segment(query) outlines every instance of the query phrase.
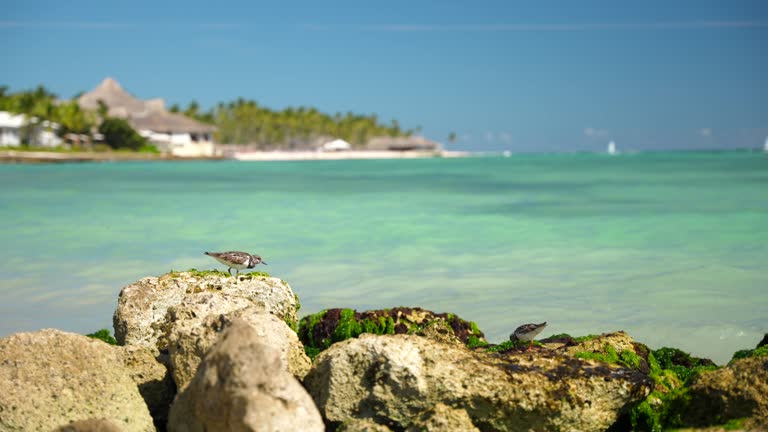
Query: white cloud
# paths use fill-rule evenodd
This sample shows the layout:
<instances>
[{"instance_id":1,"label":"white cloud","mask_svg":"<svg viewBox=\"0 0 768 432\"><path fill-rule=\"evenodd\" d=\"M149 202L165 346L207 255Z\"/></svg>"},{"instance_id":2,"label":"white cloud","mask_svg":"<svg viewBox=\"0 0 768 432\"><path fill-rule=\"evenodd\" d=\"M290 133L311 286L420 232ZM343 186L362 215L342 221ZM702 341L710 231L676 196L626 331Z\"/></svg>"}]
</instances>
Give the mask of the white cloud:
<instances>
[{"instance_id":1,"label":"white cloud","mask_svg":"<svg viewBox=\"0 0 768 432\"><path fill-rule=\"evenodd\" d=\"M584 23L520 23L480 24L475 25L459 24L453 25L411 24L397 23L382 25L346 25L335 27L324 25L303 25L305 29L318 31L343 30L394 32L507 32L546 31L594 31L639 30L690 29L725 28L745 28L768 27L768 21L754 20L744 20L740 21L674 21L640 22Z\"/></svg>"}]
</instances>

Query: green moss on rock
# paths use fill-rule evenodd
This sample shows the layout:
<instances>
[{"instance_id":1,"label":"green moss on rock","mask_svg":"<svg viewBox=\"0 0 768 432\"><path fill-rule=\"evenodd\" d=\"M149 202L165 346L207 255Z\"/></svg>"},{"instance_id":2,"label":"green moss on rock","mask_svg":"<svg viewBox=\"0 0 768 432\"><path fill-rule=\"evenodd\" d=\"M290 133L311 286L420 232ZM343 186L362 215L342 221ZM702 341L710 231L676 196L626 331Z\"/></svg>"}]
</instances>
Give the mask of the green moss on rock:
<instances>
[{"instance_id":1,"label":"green moss on rock","mask_svg":"<svg viewBox=\"0 0 768 432\"><path fill-rule=\"evenodd\" d=\"M216 269L212 270L199 270L192 268L185 271L177 271L171 270L169 273L170 277L177 277L184 273L188 274L193 277L200 278L210 276L235 277L226 271ZM238 276L242 279L250 279L264 277L271 277L267 272L255 271L256 272L242 273Z\"/></svg>"},{"instance_id":2,"label":"green moss on rock","mask_svg":"<svg viewBox=\"0 0 768 432\"><path fill-rule=\"evenodd\" d=\"M736 351L730 361L731 363L735 360L752 357L759 357L768 355L768 345L764 345L755 349L743 350Z\"/></svg>"},{"instance_id":3,"label":"green moss on rock","mask_svg":"<svg viewBox=\"0 0 768 432\"><path fill-rule=\"evenodd\" d=\"M108 329L101 329L97 331L86 335L88 337L101 340L111 345L117 345L117 340L113 337Z\"/></svg>"},{"instance_id":4,"label":"green moss on rock","mask_svg":"<svg viewBox=\"0 0 768 432\"><path fill-rule=\"evenodd\" d=\"M605 363L622 365L622 366L633 369L639 369L641 365L641 359L635 352L628 350L622 350L621 352L617 352L611 344L604 344L602 352L594 352L584 351L575 353L575 357L584 359L600 361Z\"/></svg>"},{"instance_id":5,"label":"green moss on rock","mask_svg":"<svg viewBox=\"0 0 768 432\"><path fill-rule=\"evenodd\" d=\"M361 313L351 309L330 309L314 314L303 317L300 321L298 335L305 347L322 351L327 348L333 343L356 337L363 333L378 334L421 334L426 327L438 322L444 324L448 332L456 336L462 343L474 346L480 346L487 343L476 323L466 321L451 313L439 314L419 308L396 307L398 308L365 311Z\"/></svg>"},{"instance_id":6,"label":"green moss on rock","mask_svg":"<svg viewBox=\"0 0 768 432\"><path fill-rule=\"evenodd\" d=\"M653 351L654 356L657 360L661 369L667 369L673 371L683 383L687 383L698 374L703 371L716 369L717 367L711 360L707 359L694 357L684 351L674 348L664 347L657 350Z\"/></svg>"}]
</instances>

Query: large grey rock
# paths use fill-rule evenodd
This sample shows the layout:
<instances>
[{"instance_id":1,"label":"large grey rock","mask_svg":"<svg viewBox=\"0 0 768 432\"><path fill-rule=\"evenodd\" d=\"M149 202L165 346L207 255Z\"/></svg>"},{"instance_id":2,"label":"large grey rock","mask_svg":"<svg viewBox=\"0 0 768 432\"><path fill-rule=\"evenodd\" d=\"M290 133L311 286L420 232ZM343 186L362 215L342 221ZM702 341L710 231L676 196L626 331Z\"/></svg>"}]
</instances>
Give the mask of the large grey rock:
<instances>
[{"instance_id":1,"label":"large grey rock","mask_svg":"<svg viewBox=\"0 0 768 432\"><path fill-rule=\"evenodd\" d=\"M279 352L261 343L261 338L249 323L237 318L221 334L200 365L194 378L185 390L178 395L172 407L168 426L170 431L194 432L213 431L285 431L300 430L309 432L325 430L322 419L311 398L297 380L287 371Z\"/></svg>"},{"instance_id":2,"label":"large grey rock","mask_svg":"<svg viewBox=\"0 0 768 432\"><path fill-rule=\"evenodd\" d=\"M201 304L183 304L169 308L167 321L168 329L168 349L175 383L181 392L193 378L198 367L209 348L213 345L220 333L231 324L234 319L241 319L252 326L262 344L270 346L279 352L282 362L293 375L302 380L312 364L295 332L282 320L271 314L264 313L261 307L252 306L224 314L205 315L207 311L201 311Z\"/></svg>"},{"instance_id":3,"label":"large grey rock","mask_svg":"<svg viewBox=\"0 0 768 432\"><path fill-rule=\"evenodd\" d=\"M94 418L102 418L112 422L126 432L155 430L149 411L129 370L123 363L122 349L85 336L47 329L32 333L19 333L0 340L0 431L49 431L73 421Z\"/></svg>"},{"instance_id":4,"label":"large grey rock","mask_svg":"<svg viewBox=\"0 0 768 432\"><path fill-rule=\"evenodd\" d=\"M555 430L605 430L615 422L620 412L649 394L653 382L640 372L582 360L563 355L519 355L507 357L473 352L465 348L411 335L364 336L335 344L317 357L304 383L327 421L339 424L354 418L369 418L380 424L392 425L402 429L407 427L421 414L439 403L465 410L476 427L484 431Z\"/></svg>"},{"instance_id":5,"label":"large grey rock","mask_svg":"<svg viewBox=\"0 0 768 432\"><path fill-rule=\"evenodd\" d=\"M163 352L166 348L166 343L161 337L166 334L166 314L170 308L184 303L195 304L207 310L200 319L210 314L225 313L251 306L259 307L264 312L273 314L282 319L291 322L298 322L297 311L298 306L296 298L288 284L278 278L244 275L237 278L218 272L173 272L157 277L147 277L125 287L121 291L113 320L115 337L120 345L141 345L156 348Z\"/></svg>"}]
</instances>

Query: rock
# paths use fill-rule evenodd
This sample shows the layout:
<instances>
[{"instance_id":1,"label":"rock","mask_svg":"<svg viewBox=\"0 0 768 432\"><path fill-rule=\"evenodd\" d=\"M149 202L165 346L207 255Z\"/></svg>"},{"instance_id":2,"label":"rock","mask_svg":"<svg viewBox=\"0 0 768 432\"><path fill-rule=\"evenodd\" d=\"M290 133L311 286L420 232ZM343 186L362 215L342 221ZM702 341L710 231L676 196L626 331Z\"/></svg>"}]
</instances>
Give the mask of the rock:
<instances>
[{"instance_id":1,"label":"rock","mask_svg":"<svg viewBox=\"0 0 768 432\"><path fill-rule=\"evenodd\" d=\"M757 343L756 349L768 345L768 333L767 332L758 344Z\"/></svg>"},{"instance_id":2,"label":"rock","mask_svg":"<svg viewBox=\"0 0 768 432\"><path fill-rule=\"evenodd\" d=\"M310 367L311 363L295 333L285 322L271 314L263 313L262 307L252 306L224 314L204 316L199 304L183 303L168 310L168 347L174 380L180 391L184 389L194 376L199 365L209 348L213 345L220 333L231 324L233 320L239 318L251 325L262 343L276 349L280 354L282 363L287 365L287 370L299 379L303 379Z\"/></svg>"},{"instance_id":3,"label":"rock","mask_svg":"<svg viewBox=\"0 0 768 432\"><path fill-rule=\"evenodd\" d=\"M396 308L360 312L350 309L328 309L315 314L303 317L299 325L299 339L315 355L334 343L358 336L363 333L378 334L416 334L452 343L458 340L463 344L486 343L484 336L475 323L464 320L453 314L447 313L438 314L421 308L396 307Z\"/></svg>"},{"instance_id":4,"label":"rock","mask_svg":"<svg viewBox=\"0 0 768 432\"><path fill-rule=\"evenodd\" d=\"M110 421L105 419L87 419L85 420L74 421L66 425L55 429L54 432L122 432L120 428Z\"/></svg>"},{"instance_id":5,"label":"rock","mask_svg":"<svg viewBox=\"0 0 768 432\"><path fill-rule=\"evenodd\" d=\"M677 408L684 424L692 426L701 426L718 425L730 420L742 418L752 418L755 427L768 429L768 356L752 357L734 361L726 367L716 370L702 373L693 378L686 394L681 397Z\"/></svg>"},{"instance_id":6,"label":"rock","mask_svg":"<svg viewBox=\"0 0 768 432\"><path fill-rule=\"evenodd\" d=\"M605 363L614 364L637 370L647 375L650 373L649 356L650 350L643 344L635 342L631 336L621 331L572 339L576 343L566 343L554 350L555 352L584 359L600 361Z\"/></svg>"},{"instance_id":7,"label":"rock","mask_svg":"<svg viewBox=\"0 0 768 432\"><path fill-rule=\"evenodd\" d=\"M287 283L278 278L263 276L257 273L241 275L237 279L222 272L215 271L201 272L192 270L187 272L172 272L159 277L147 277L125 287L121 291L113 320L115 337L119 345L139 345L165 350L164 342L159 340L165 331L164 325L168 309L183 303L205 305L209 308L207 315L215 313L224 313L250 306L260 307L264 312L273 314L286 321L293 323L298 323L297 311L298 305L296 297Z\"/></svg>"},{"instance_id":8,"label":"rock","mask_svg":"<svg viewBox=\"0 0 768 432\"><path fill-rule=\"evenodd\" d=\"M452 431L475 432L481 432L474 425L466 411L462 409L455 409L441 403L439 403L424 413L422 413L404 432L445 432Z\"/></svg>"},{"instance_id":9,"label":"rock","mask_svg":"<svg viewBox=\"0 0 768 432\"><path fill-rule=\"evenodd\" d=\"M336 430L336 432L392 432L391 429L383 425L378 424L368 419L355 419L342 423Z\"/></svg>"},{"instance_id":10,"label":"rock","mask_svg":"<svg viewBox=\"0 0 768 432\"><path fill-rule=\"evenodd\" d=\"M120 348L124 365L128 368L130 376L137 385L139 391L145 402L154 421L155 426L163 430L167 422L169 409L176 392L176 386L166 364L167 360L154 349L141 346L125 346Z\"/></svg>"},{"instance_id":11,"label":"rock","mask_svg":"<svg viewBox=\"0 0 768 432\"><path fill-rule=\"evenodd\" d=\"M129 370L124 364L120 348L85 336L48 329L32 333L19 333L0 340L0 396L0 424L3 430L51 430L74 421L92 418L103 418L112 422L125 432L155 430L149 411Z\"/></svg>"},{"instance_id":12,"label":"rock","mask_svg":"<svg viewBox=\"0 0 768 432\"><path fill-rule=\"evenodd\" d=\"M300 384L286 369L279 352L261 343L262 339L250 324L241 319L235 319L221 334L200 365L194 378L185 390L179 394L171 408L168 431L200 432L205 431L282 431L299 430L311 432L324 430L323 421L311 398Z\"/></svg>"},{"instance_id":13,"label":"rock","mask_svg":"<svg viewBox=\"0 0 768 432\"><path fill-rule=\"evenodd\" d=\"M335 344L317 357L304 383L326 420L332 424L338 424L356 418L367 418L395 429L405 429L424 412L441 403L465 410L476 427L484 431L550 430L605 430L615 422L619 413L649 394L652 381L637 371L591 362L556 354L536 356L522 355L507 356L474 352L466 348L442 343L413 335L364 335Z\"/></svg>"}]
</instances>

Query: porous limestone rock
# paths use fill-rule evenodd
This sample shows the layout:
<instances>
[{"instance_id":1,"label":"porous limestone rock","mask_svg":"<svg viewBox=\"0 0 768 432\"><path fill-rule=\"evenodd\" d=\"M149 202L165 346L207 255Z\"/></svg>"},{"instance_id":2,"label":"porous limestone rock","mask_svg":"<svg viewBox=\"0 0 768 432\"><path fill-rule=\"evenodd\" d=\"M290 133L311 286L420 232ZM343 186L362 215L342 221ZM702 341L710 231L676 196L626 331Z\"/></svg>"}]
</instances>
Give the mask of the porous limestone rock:
<instances>
[{"instance_id":1,"label":"porous limestone rock","mask_svg":"<svg viewBox=\"0 0 768 432\"><path fill-rule=\"evenodd\" d=\"M406 428L405 432L443 432L452 431L475 432L481 432L474 425L471 419L465 410L453 408L441 403L439 403L432 408L418 416L415 421Z\"/></svg>"},{"instance_id":2,"label":"porous limestone rock","mask_svg":"<svg viewBox=\"0 0 768 432\"><path fill-rule=\"evenodd\" d=\"M224 314L205 315L206 311L201 310L201 304L197 303L191 304L184 303L169 309L166 322L168 327L168 348L174 380L180 392L184 389L194 376L199 365L209 348L213 345L220 333L231 324L233 320L239 318L251 325L259 337L262 344L270 346L279 352L282 361L291 373L299 379L303 379L310 367L311 362L305 353L296 333L283 321L272 314L264 313L261 307L251 306Z\"/></svg>"},{"instance_id":3,"label":"porous limestone rock","mask_svg":"<svg viewBox=\"0 0 768 432\"><path fill-rule=\"evenodd\" d=\"M368 419L354 419L345 422L340 425L336 430L336 432L392 432L391 429L383 425L378 424Z\"/></svg>"},{"instance_id":4,"label":"porous limestone rock","mask_svg":"<svg viewBox=\"0 0 768 432\"><path fill-rule=\"evenodd\" d=\"M120 428L110 421L105 419L88 419L75 421L55 429L54 432L122 432Z\"/></svg>"},{"instance_id":5,"label":"porous limestone rock","mask_svg":"<svg viewBox=\"0 0 768 432\"><path fill-rule=\"evenodd\" d=\"M157 427L164 428L167 422L169 408L176 393L176 387L168 367L166 358L155 349L142 346L121 346L120 349L123 362L129 372L130 376L137 385L140 393L144 400Z\"/></svg>"},{"instance_id":6,"label":"porous limestone rock","mask_svg":"<svg viewBox=\"0 0 768 432\"><path fill-rule=\"evenodd\" d=\"M159 340L165 333L164 326L168 309L183 303L203 305L209 309L207 315L217 313L224 313L250 306L255 306L284 320L294 323L298 322L297 312L298 306L297 299L288 284L278 278L246 274L236 278L221 272L204 272L191 271L170 273L157 277L146 277L122 289L118 301L118 305L113 318L115 337L119 345L140 345L158 348L162 353L166 348L164 342Z\"/></svg>"},{"instance_id":7,"label":"porous limestone rock","mask_svg":"<svg viewBox=\"0 0 768 432\"><path fill-rule=\"evenodd\" d=\"M85 336L52 329L47 329L36 332L15 334L0 340L0 427L2 431L48 431L75 421L93 418L103 418L112 422L125 432L155 430L149 411L129 370L123 363L123 354L120 348Z\"/></svg>"},{"instance_id":8,"label":"porous limestone rock","mask_svg":"<svg viewBox=\"0 0 768 432\"><path fill-rule=\"evenodd\" d=\"M704 372L693 378L681 407L681 417L684 423L693 426L703 426L721 424L733 419L751 418L746 424L758 430L763 429L768 430L768 356L752 357L733 361L725 368Z\"/></svg>"},{"instance_id":9,"label":"porous limestone rock","mask_svg":"<svg viewBox=\"0 0 768 432\"><path fill-rule=\"evenodd\" d=\"M475 427L485 431L553 430L605 430L615 422L620 412L648 395L653 381L637 371L555 354L505 356L474 352L463 347L438 342L414 335L362 335L358 338L336 343L317 357L304 383L326 420L332 424L338 424L356 418L369 418L377 423L405 429L425 411L440 403L466 411Z\"/></svg>"},{"instance_id":10,"label":"porous limestone rock","mask_svg":"<svg viewBox=\"0 0 768 432\"><path fill-rule=\"evenodd\" d=\"M300 430L309 432L324 431L324 425L321 417L311 398L294 376L287 372L278 351L261 343L262 339L250 324L240 319L235 319L221 334L200 365L194 378L183 392L179 393L172 407L168 426L170 431L196 432L211 431L284 431Z\"/></svg>"}]
</instances>

